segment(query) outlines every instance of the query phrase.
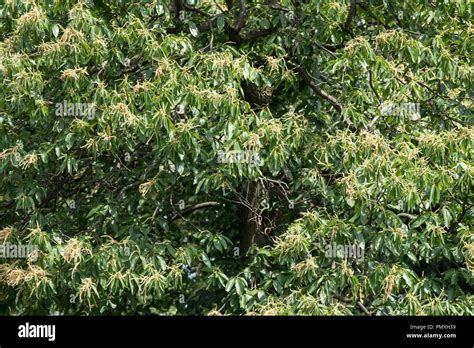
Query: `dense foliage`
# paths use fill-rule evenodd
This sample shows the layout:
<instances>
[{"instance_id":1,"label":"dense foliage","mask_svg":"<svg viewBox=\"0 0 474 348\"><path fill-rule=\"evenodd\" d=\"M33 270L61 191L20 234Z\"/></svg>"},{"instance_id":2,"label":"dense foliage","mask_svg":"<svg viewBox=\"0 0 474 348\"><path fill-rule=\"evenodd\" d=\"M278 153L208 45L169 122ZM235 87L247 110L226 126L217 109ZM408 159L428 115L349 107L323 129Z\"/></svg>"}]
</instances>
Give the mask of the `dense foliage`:
<instances>
[{"instance_id":1,"label":"dense foliage","mask_svg":"<svg viewBox=\"0 0 474 348\"><path fill-rule=\"evenodd\" d=\"M473 4L467 0L259 0L173 0L0 0L0 240L4 246L28 245L38 249L27 258L4 257L0 262L0 313L5 314L191 314L362 315L425 314L472 315L474 277L472 84L474 43ZM363 249L363 257L353 258L327 253L328 245L355 245Z\"/></svg>"}]
</instances>

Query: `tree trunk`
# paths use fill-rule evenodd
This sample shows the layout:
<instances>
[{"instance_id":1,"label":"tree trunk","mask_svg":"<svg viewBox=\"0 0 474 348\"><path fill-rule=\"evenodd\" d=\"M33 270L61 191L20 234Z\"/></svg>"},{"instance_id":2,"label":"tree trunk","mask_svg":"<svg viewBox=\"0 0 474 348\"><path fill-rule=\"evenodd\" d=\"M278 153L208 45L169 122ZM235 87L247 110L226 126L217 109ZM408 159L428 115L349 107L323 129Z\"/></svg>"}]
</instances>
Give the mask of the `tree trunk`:
<instances>
[{"instance_id":1,"label":"tree trunk","mask_svg":"<svg viewBox=\"0 0 474 348\"><path fill-rule=\"evenodd\" d=\"M251 182L246 185L242 191L243 201L239 207L239 217L240 239L240 253L244 257L252 245L256 245L261 246L265 245L266 238L265 237L261 230L261 218L258 213L259 209L259 202L261 187L259 183Z\"/></svg>"}]
</instances>

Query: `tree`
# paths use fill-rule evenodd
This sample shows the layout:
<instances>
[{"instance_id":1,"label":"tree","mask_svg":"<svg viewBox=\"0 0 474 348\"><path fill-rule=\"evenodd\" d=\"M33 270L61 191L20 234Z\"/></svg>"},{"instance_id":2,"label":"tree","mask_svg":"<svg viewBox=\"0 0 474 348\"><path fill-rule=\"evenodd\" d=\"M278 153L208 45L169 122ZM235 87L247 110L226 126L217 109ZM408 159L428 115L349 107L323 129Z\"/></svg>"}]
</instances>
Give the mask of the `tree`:
<instances>
[{"instance_id":1,"label":"tree","mask_svg":"<svg viewBox=\"0 0 474 348\"><path fill-rule=\"evenodd\" d=\"M473 198L472 61L473 42L472 5L469 1L334 0L320 1L177 0L171 1L31 1L9 0L0 5L0 231L4 255L0 267L1 312L5 314L293 314L316 315L437 314L472 315L474 238L472 231ZM21 246L26 246L28 257L18 258Z\"/></svg>"}]
</instances>

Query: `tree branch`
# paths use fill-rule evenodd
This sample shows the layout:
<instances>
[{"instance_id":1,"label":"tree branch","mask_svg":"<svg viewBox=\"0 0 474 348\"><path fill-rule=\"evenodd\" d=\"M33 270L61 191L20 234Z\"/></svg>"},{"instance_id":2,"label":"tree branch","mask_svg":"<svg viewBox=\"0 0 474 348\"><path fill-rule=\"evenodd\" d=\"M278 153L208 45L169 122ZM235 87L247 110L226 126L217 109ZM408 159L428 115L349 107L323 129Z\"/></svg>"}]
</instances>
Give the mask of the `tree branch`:
<instances>
[{"instance_id":1,"label":"tree branch","mask_svg":"<svg viewBox=\"0 0 474 348\"><path fill-rule=\"evenodd\" d=\"M360 301L356 301L356 305L367 315L370 316L372 315L368 310ZM349 298L344 297L339 295L334 295L335 298L343 302L353 302L353 300Z\"/></svg>"},{"instance_id":2,"label":"tree branch","mask_svg":"<svg viewBox=\"0 0 474 348\"><path fill-rule=\"evenodd\" d=\"M341 113L343 109L343 105L333 96L322 90L314 81L311 76L307 73L305 69L298 65L297 65L290 63L294 66L296 70L299 74L305 83L318 95L323 98L327 100Z\"/></svg>"},{"instance_id":3,"label":"tree branch","mask_svg":"<svg viewBox=\"0 0 474 348\"><path fill-rule=\"evenodd\" d=\"M357 10L357 4L361 1L359 0L351 0L350 6L349 13L345 22L344 27L347 31L350 31L350 26L352 21L356 14Z\"/></svg>"},{"instance_id":4,"label":"tree branch","mask_svg":"<svg viewBox=\"0 0 474 348\"><path fill-rule=\"evenodd\" d=\"M184 209L179 213L175 215L170 219L168 223L170 224L175 221L195 211L196 210L213 206L220 205L220 203L215 201L210 201L208 202L204 202L196 204L190 207Z\"/></svg>"},{"instance_id":5,"label":"tree branch","mask_svg":"<svg viewBox=\"0 0 474 348\"><path fill-rule=\"evenodd\" d=\"M239 32L242 28L244 26L247 12L244 0L239 0L239 15L237 20L234 26L235 31Z\"/></svg>"}]
</instances>

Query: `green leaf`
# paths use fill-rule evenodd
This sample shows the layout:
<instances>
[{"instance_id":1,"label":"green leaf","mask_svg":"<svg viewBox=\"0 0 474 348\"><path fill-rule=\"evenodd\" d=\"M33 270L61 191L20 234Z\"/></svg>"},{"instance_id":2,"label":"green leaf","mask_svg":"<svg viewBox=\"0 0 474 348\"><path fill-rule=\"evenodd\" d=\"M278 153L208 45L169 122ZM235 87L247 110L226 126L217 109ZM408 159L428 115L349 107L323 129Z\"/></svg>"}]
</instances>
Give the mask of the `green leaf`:
<instances>
[{"instance_id":1,"label":"green leaf","mask_svg":"<svg viewBox=\"0 0 474 348\"><path fill-rule=\"evenodd\" d=\"M404 272L402 275L402 276L406 283L409 287L412 287L412 282L408 274Z\"/></svg>"},{"instance_id":2,"label":"green leaf","mask_svg":"<svg viewBox=\"0 0 474 348\"><path fill-rule=\"evenodd\" d=\"M54 24L56 25L53 25L52 30L53 35L56 39L58 37L60 29L58 24Z\"/></svg>"},{"instance_id":3,"label":"green leaf","mask_svg":"<svg viewBox=\"0 0 474 348\"><path fill-rule=\"evenodd\" d=\"M219 14L217 17L217 27L219 31L220 33L224 27L225 23L225 18L223 14Z\"/></svg>"},{"instance_id":4,"label":"green leaf","mask_svg":"<svg viewBox=\"0 0 474 348\"><path fill-rule=\"evenodd\" d=\"M444 222L445 227L449 228L452 218L451 214L448 208L447 207L443 207L441 211L443 216Z\"/></svg>"},{"instance_id":5,"label":"green leaf","mask_svg":"<svg viewBox=\"0 0 474 348\"><path fill-rule=\"evenodd\" d=\"M189 29L192 36L197 37L199 33L198 29L195 23L191 22L189 22Z\"/></svg>"},{"instance_id":6,"label":"green leaf","mask_svg":"<svg viewBox=\"0 0 474 348\"><path fill-rule=\"evenodd\" d=\"M238 295L242 295L244 290L243 282L242 282L241 278L237 278L235 282L235 285L236 291Z\"/></svg>"},{"instance_id":7,"label":"green leaf","mask_svg":"<svg viewBox=\"0 0 474 348\"><path fill-rule=\"evenodd\" d=\"M225 290L227 292L231 292L229 291L233 288L236 281L236 279L234 278L230 278L226 285Z\"/></svg>"},{"instance_id":8,"label":"green leaf","mask_svg":"<svg viewBox=\"0 0 474 348\"><path fill-rule=\"evenodd\" d=\"M206 254L202 254L202 260L206 266L211 268L212 266L212 265L207 255Z\"/></svg>"}]
</instances>

